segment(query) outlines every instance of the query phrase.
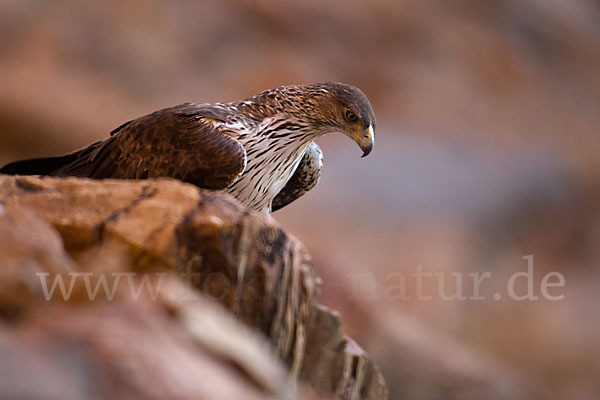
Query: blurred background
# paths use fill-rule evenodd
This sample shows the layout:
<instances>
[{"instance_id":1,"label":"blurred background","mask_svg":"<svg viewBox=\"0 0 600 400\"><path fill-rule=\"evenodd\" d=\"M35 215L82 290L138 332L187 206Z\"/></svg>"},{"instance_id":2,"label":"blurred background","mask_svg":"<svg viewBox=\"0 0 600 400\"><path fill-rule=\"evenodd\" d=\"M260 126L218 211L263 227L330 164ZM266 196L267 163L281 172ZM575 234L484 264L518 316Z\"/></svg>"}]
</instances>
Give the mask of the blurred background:
<instances>
[{"instance_id":1,"label":"blurred background","mask_svg":"<svg viewBox=\"0 0 600 400\"><path fill-rule=\"evenodd\" d=\"M322 301L340 311L346 331L371 353L384 372L394 399L600 399L600 9L597 0L430 0L316 1L266 0L173 1L143 0L122 1L4 0L0 1L0 164L19 158L54 155L70 151L106 136L109 131L126 121L161 108L185 102L231 102L279 85L333 81L355 84L371 99L377 118L375 151L363 160L356 145L342 135L330 135L318 141L325 154L325 170L319 187L275 215L282 226L306 244L324 281ZM481 286L482 300L445 300L435 279L425 280L423 292L433 298L419 301L413 275L420 265L423 272L442 273L446 293L457 292L455 273L463 273L463 294L473 296L471 273L492 273ZM510 275L527 269L527 255L534 255L535 301L515 301L505 294ZM541 281L548 272L561 272L566 286L549 290L565 299L551 302L540 295Z\"/></svg>"}]
</instances>

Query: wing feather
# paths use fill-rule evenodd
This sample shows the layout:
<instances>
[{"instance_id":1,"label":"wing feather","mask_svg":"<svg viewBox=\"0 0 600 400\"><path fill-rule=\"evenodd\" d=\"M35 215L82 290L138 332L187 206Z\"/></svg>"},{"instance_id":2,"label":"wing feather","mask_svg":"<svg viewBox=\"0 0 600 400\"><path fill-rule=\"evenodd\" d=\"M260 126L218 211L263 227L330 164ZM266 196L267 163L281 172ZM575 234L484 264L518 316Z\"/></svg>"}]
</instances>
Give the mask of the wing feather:
<instances>
[{"instance_id":1,"label":"wing feather","mask_svg":"<svg viewBox=\"0 0 600 400\"><path fill-rule=\"evenodd\" d=\"M308 148L292 176L280 192L275 197L272 202L272 212L282 208L301 197L316 186L320 178L322 167L322 152L318 145L313 142Z\"/></svg>"},{"instance_id":2,"label":"wing feather","mask_svg":"<svg viewBox=\"0 0 600 400\"><path fill-rule=\"evenodd\" d=\"M92 178L142 179L162 177L176 178L203 188L214 189L223 189L235 182L245 169L247 156L244 148L239 141L217 128L214 122L216 113L211 113L209 117L205 117L202 111L207 107L185 104L155 112L124 124L112 132L110 137L87 148L80 151L80 156L75 161L55 172L54 175L67 175L84 176Z\"/></svg>"}]
</instances>

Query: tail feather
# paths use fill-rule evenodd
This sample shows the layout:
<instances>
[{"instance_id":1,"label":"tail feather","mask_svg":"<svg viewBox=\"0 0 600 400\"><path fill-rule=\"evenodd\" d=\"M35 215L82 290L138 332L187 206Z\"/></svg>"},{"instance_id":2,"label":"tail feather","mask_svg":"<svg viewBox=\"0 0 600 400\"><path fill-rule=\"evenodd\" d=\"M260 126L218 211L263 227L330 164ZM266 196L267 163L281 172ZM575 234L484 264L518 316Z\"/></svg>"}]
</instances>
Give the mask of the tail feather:
<instances>
[{"instance_id":1,"label":"tail feather","mask_svg":"<svg viewBox=\"0 0 600 400\"><path fill-rule=\"evenodd\" d=\"M0 169L0 173L11 175L40 175L63 176L96 177L95 178L109 177L112 171L108 171L106 176L100 176L96 173L100 166L108 169L101 164L104 163L113 166L110 160L106 160L107 156L110 152L110 148L111 140L107 141L98 141L84 148L65 155L53 157L32 159L13 162L6 165Z\"/></svg>"},{"instance_id":2,"label":"tail feather","mask_svg":"<svg viewBox=\"0 0 600 400\"><path fill-rule=\"evenodd\" d=\"M10 175L52 175L61 168L73 162L77 159L77 153L72 153L66 155L54 157L30 159L10 163L0 168L0 173Z\"/></svg>"}]
</instances>

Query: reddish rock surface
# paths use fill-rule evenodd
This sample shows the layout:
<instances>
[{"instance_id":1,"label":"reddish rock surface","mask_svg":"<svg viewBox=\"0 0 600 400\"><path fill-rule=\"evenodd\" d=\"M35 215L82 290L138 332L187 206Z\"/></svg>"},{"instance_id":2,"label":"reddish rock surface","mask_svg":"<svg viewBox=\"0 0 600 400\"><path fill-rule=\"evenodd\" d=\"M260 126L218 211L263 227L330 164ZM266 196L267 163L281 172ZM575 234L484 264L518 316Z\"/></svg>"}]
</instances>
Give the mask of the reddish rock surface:
<instances>
[{"instance_id":1,"label":"reddish rock surface","mask_svg":"<svg viewBox=\"0 0 600 400\"><path fill-rule=\"evenodd\" d=\"M7 397L60 398L63 392L67 398L169 398L178 399L291 398L296 377L322 395L340 396L345 399L387 399L387 388L378 368L361 348L343 336L340 321L316 302L320 283L305 248L266 216L245 209L227 195L198 190L192 186L171 180L127 182L27 177L0 177L0 220L2 267L0 273L3 343L2 368L19 365L0 385ZM36 370L52 383L48 397L39 386L26 383ZM214 303L215 299L225 306L240 323ZM65 291L51 283L57 278L63 279Z\"/></svg>"}]
</instances>

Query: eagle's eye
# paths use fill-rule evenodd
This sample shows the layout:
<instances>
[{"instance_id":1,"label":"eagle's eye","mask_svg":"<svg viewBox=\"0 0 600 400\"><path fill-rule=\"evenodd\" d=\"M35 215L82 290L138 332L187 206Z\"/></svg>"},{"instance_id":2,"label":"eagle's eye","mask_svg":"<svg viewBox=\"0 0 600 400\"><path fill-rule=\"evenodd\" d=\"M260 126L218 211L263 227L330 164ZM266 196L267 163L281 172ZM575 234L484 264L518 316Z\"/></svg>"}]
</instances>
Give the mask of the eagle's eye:
<instances>
[{"instance_id":1,"label":"eagle's eye","mask_svg":"<svg viewBox=\"0 0 600 400\"><path fill-rule=\"evenodd\" d=\"M353 112L351 110L347 110L345 113L345 119L349 122L355 122L358 120L358 116Z\"/></svg>"}]
</instances>

